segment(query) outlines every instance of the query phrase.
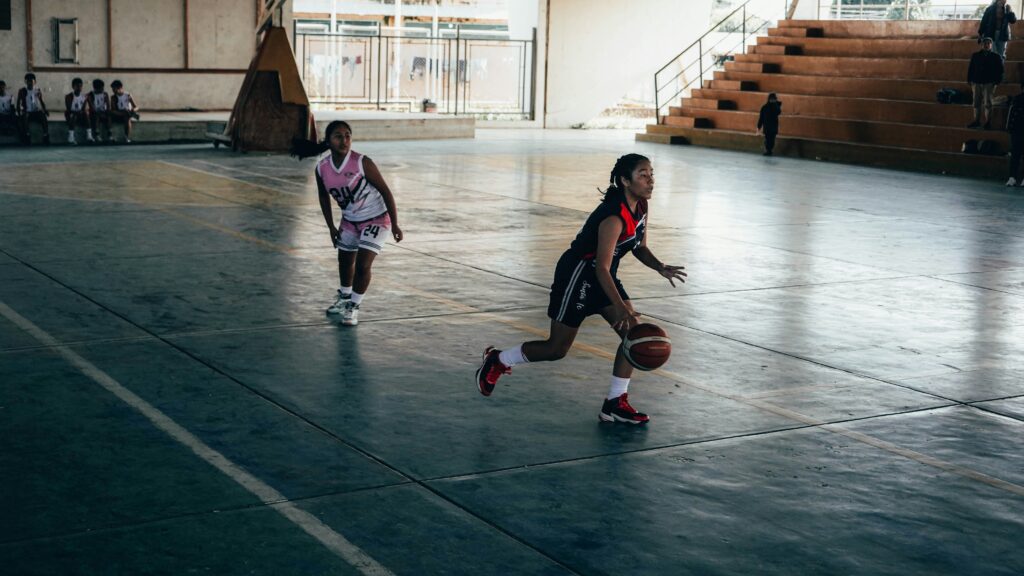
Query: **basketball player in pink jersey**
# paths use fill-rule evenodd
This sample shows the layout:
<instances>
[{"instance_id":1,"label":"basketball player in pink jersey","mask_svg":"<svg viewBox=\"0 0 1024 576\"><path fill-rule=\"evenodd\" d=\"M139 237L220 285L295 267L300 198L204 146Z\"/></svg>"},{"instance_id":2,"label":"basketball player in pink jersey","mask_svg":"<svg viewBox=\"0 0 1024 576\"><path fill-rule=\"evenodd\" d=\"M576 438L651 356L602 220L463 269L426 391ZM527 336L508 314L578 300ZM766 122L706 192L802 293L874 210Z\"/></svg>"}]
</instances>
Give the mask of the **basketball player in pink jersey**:
<instances>
[{"instance_id":1,"label":"basketball player in pink jersey","mask_svg":"<svg viewBox=\"0 0 1024 576\"><path fill-rule=\"evenodd\" d=\"M619 261L628 251L675 286L675 281L685 282L684 267L664 264L647 247L646 236L649 200L654 190L654 174L650 160L638 154L627 154L618 159L610 175L610 184L601 203L590 215L567 250L557 263L549 300L548 315L551 320L549 336L546 340L533 341L502 350L489 347L485 349L482 363L475 377L480 394L490 397L500 376L510 373L513 366L535 362L560 360L569 352L584 318L599 313L621 337L638 323L638 315L617 276ZM628 388L633 370L619 346L614 362L609 391L598 414L601 421L634 424L647 424L649 417L633 408L628 401Z\"/></svg>"},{"instance_id":2,"label":"basketball player in pink jersey","mask_svg":"<svg viewBox=\"0 0 1024 576\"><path fill-rule=\"evenodd\" d=\"M331 151L316 163L315 173L321 209L330 232L331 239L338 253L340 287L335 301L327 310L327 314L341 314L341 324L346 325L358 325L358 312L372 277L371 270L375 257L379 255L389 235L398 243L404 236L398 224L397 211L394 197L374 162L369 158L351 149L351 128L345 121L333 121L327 125L324 141L318 144L304 140L295 140L291 153L301 159ZM340 227L335 225L331 205L331 197L337 202L342 211Z\"/></svg>"}]
</instances>

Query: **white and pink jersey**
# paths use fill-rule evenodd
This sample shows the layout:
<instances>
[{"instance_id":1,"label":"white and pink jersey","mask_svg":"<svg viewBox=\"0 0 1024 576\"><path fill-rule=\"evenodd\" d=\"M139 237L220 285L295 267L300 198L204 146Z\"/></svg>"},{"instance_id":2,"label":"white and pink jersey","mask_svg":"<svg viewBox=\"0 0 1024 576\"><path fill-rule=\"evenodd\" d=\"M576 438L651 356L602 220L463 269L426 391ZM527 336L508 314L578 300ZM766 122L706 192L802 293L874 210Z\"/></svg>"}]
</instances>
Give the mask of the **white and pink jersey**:
<instances>
[{"instance_id":1,"label":"white and pink jersey","mask_svg":"<svg viewBox=\"0 0 1024 576\"><path fill-rule=\"evenodd\" d=\"M343 211L343 219L352 222L361 222L373 219L387 212L387 208L382 195L366 178L363 166L363 155L350 150L342 162L340 168L334 166L331 154L328 154L317 163L316 172L330 195L336 200Z\"/></svg>"}]
</instances>

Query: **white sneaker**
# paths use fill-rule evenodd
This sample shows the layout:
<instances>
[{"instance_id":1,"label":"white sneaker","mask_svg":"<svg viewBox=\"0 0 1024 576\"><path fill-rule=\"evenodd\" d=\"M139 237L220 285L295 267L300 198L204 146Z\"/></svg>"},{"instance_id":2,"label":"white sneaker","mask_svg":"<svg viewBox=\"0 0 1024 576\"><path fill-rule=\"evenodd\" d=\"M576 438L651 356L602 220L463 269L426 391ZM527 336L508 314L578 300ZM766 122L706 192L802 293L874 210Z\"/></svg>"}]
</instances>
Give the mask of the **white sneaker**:
<instances>
[{"instance_id":1,"label":"white sneaker","mask_svg":"<svg viewBox=\"0 0 1024 576\"><path fill-rule=\"evenodd\" d=\"M126 137L124 141L125 144L129 144L132 143L132 140Z\"/></svg>"},{"instance_id":2,"label":"white sneaker","mask_svg":"<svg viewBox=\"0 0 1024 576\"><path fill-rule=\"evenodd\" d=\"M71 144L77 144L74 132L69 132L68 135L68 143Z\"/></svg>"},{"instance_id":3,"label":"white sneaker","mask_svg":"<svg viewBox=\"0 0 1024 576\"><path fill-rule=\"evenodd\" d=\"M327 307L326 313L330 315L339 314L345 309L346 304L350 301L350 297L347 295L342 295L340 291L338 291L336 300L328 309Z\"/></svg>"},{"instance_id":4,"label":"white sneaker","mask_svg":"<svg viewBox=\"0 0 1024 576\"><path fill-rule=\"evenodd\" d=\"M1005 185L1005 186L1010 187L1015 186L1017 185L1017 181L1014 177L1010 177L1007 181Z\"/></svg>"},{"instance_id":5,"label":"white sneaker","mask_svg":"<svg viewBox=\"0 0 1024 576\"><path fill-rule=\"evenodd\" d=\"M96 141L91 130L92 129L90 129L86 131L86 141L89 143L95 143Z\"/></svg>"},{"instance_id":6,"label":"white sneaker","mask_svg":"<svg viewBox=\"0 0 1024 576\"><path fill-rule=\"evenodd\" d=\"M358 324L358 318L359 304L352 303L350 299L345 305L345 308L342 316L341 323L343 325L353 326Z\"/></svg>"}]
</instances>

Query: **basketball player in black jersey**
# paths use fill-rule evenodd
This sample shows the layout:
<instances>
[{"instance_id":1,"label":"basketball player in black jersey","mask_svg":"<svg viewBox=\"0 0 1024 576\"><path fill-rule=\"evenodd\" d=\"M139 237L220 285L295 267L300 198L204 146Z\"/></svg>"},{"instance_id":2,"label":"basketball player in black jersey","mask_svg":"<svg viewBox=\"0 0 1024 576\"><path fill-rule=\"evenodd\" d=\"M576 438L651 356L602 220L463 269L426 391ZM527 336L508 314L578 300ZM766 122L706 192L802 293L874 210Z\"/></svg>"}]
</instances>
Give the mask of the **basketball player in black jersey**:
<instances>
[{"instance_id":1,"label":"basketball player in black jersey","mask_svg":"<svg viewBox=\"0 0 1024 576\"><path fill-rule=\"evenodd\" d=\"M650 160L638 154L628 154L618 159L611 173L610 184L601 203L591 214L573 242L557 263L547 315L552 319L548 340L527 342L519 346L500 351L490 347L485 350L482 364L476 373L477 386L483 395L490 396L500 376L511 373L511 366L530 362L553 361L563 358L572 346L580 325L587 316L600 313L616 332L621 336L638 323L639 314L633 309L628 295L615 275L621 258L627 251L673 284L685 281L684 267L663 264L646 245L648 202L654 189L654 175ZM628 402L628 387L633 368L625 358L620 347L616 354L610 390L599 414L601 421L643 424L649 421L648 416L635 410Z\"/></svg>"}]
</instances>

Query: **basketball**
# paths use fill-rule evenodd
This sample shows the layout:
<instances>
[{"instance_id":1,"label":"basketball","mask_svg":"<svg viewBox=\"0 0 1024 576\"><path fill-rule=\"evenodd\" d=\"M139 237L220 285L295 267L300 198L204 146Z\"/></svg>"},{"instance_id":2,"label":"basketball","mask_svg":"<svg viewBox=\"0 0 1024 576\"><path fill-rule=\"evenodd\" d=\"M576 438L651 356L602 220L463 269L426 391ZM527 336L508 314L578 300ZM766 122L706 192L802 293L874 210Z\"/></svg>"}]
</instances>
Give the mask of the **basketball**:
<instances>
[{"instance_id":1,"label":"basketball","mask_svg":"<svg viewBox=\"0 0 1024 576\"><path fill-rule=\"evenodd\" d=\"M671 352L671 342L664 330L655 324L643 323L630 329L623 340L622 347L625 357L633 367L643 371L649 371L661 367L669 359Z\"/></svg>"}]
</instances>

